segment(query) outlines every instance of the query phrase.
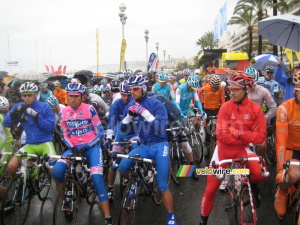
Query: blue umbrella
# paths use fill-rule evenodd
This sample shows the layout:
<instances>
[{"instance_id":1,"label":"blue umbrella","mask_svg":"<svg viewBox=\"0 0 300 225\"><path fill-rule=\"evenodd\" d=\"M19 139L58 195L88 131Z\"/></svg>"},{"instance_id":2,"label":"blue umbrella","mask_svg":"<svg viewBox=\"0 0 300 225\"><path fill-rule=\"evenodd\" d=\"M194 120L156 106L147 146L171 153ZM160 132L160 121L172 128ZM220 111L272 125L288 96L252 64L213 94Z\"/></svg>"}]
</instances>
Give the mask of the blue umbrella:
<instances>
[{"instance_id":1,"label":"blue umbrella","mask_svg":"<svg viewBox=\"0 0 300 225\"><path fill-rule=\"evenodd\" d=\"M263 54L258 56L257 56L254 58L256 62L256 63L253 64L252 67L258 70L263 70L263 71L267 68L265 67L271 66L276 67L279 59L279 57L271 54ZM288 71L285 64L283 62L282 64L282 72L286 72Z\"/></svg>"}]
</instances>

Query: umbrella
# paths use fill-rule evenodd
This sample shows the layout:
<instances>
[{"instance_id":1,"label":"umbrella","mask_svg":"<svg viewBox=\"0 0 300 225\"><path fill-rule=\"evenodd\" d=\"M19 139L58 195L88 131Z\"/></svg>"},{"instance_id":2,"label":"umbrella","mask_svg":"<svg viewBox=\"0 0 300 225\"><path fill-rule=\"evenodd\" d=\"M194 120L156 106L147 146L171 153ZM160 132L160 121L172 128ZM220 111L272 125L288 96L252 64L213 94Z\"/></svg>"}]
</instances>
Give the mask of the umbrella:
<instances>
[{"instance_id":1,"label":"umbrella","mask_svg":"<svg viewBox=\"0 0 300 225\"><path fill-rule=\"evenodd\" d=\"M282 15L269 17L258 22L258 33L263 36L267 39L274 45L276 45L292 49L296 51L300 51L300 17L298 16L293 15L289 14L284 14L286 15Z\"/></svg>"},{"instance_id":2,"label":"umbrella","mask_svg":"<svg viewBox=\"0 0 300 225\"><path fill-rule=\"evenodd\" d=\"M10 75L8 76L3 79L3 83L6 84L15 77L13 76L15 75Z\"/></svg>"},{"instance_id":3,"label":"umbrella","mask_svg":"<svg viewBox=\"0 0 300 225\"><path fill-rule=\"evenodd\" d=\"M68 77L64 75L55 75L50 77L45 81L53 81L60 80L64 80L68 79Z\"/></svg>"},{"instance_id":4,"label":"umbrella","mask_svg":"<svg viewBox=\"0 0 300 225\"><path fill-rule=\"evenodd\" d=\"M6 77L8 77L8 72L4 71L0 71L0 78L2 78L2 79Z\"/></svg>"},{"instance_id":5,"label":"umbrella","mask_svg":"<svg viewBox=\"0 0 300 225\"><path fill-rule=\"evenodd\" d=\"M254 58L256 61L257 62L253 64L252 67L258 70L265 70L267 66L271 66L275 67L277 66L277 62L279 59L280 58L276 56L271 54L263 54ZM282 65L282 70L283 72L287 72L288 71L285 64L283 62Z\"/></svg>"},{"instance_id":6,"label":"umbrella","mask_svg":"<svg viewBox=\"0 0 300 225\"><path fill-rule=\"evenodd\" d=\"M92 71L86 70L82 70L77 72L74 74L74 78L76 75L92 75L93 74Z\"/></svg>"},{"instance_id":7,"label":"umbrella","mask_svg":"<svg viewBox=\"0 0 300 225\"><path fill-rule=\"evenodd\" d=\"M42 73L37 73L32 71L28 71L26 72L17 74L15 77L16 78L20 80L33 81L40 81L44 80L45 77L44 76Z\"/></svg>"}]
</instances>

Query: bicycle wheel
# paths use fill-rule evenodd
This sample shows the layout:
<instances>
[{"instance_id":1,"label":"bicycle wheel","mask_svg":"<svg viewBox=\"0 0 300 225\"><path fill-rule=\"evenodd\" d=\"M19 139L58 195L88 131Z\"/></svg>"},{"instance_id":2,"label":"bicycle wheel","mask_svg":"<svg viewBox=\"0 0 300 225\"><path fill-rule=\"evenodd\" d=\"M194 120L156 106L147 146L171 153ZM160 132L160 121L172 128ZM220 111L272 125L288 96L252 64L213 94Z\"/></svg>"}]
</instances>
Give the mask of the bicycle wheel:
<instances>
[{"instance_id":1,"label":"bicycle wheel","mask_svg":"<svg viewBox=\"0 0 300 225\"><path fill-rule=\"evenodd\" d=\"M198 133L195 132L191 134L189 141L189 143L192 149L193 155L194 160L198 163L200 164L202 162L203 158L203 147L200 136Z\"/></svg>"},{"instance_id":2,"label":"bicycle wheel","mask_svg":"<svg viewBox=\"0 0 300 225\"><path fill-rule=\"evenodd\" d=\"M128 179L127 179L123 176L120 174L119 173L120 183L120 187L119 185L121 198L123 198L124 192L128 184Z\"/></svg>"},{"instance_id":3,"label":"bicycle wheel","mask_svg":"<svg viewBox=\"0 0 300 225\"><path fill-rule=\"evenodd\" d=\"M69 179L64 182L59 190L58 194L55 201L53 217L53 224L55 225L68 224L76 224L77 218L78 218L80 199L80 192L78 186L78 185L74 180L70 179Z\"/></svg>"},{"instance_id":4,"label":"bicycle wheel","mask_svg":"<svg viewBox=\"0 0 300 225\"><path fill-rule=\"evenodd\" d=\"M180 147L175 143L173 142L170 146L170 159L171 173L171 177L173 181L176 185L180 185L182 183L183 179L175 176L177 175L177 174L181 165L183 165L182 159L181 159L180 154L178 159L178 156L177 151L179 151L180 150L176 148Z\"/></svg>"},{"instance_id":5,"label":"bicycle wheel","mask_svg":"<svg viewBox=\"0 0 300 225\"><path fill-rule=\"evenodd\" d=\"M119 224L122 225L130 225L134 224L136 216L136 209L138 197L138 193L137 180L136 178L131 178L133 179L130 179L127 185L122 201L122 206L120 216ZM135 194L133 198L131 194L131 199L130 196L130 192L132 185L135 185Z\"/></svg>"},{"instance_id":6,"label":"bicycle wheel","mask_svg":"<svg viewBox=\"0 0 300 225\"><path fill-rule=\"evenodd\" d=\"M237 224L256 224L256 213L253 202L253 198L252 200L249 195L249 190L247 186L244 186L241 190L240 195L240 199L238 203L237 210L237 220L239 223ZM252 205L251 203L252 201Z\"/></svg>"},{"instance_id":7,"label":"bicycle wheel","mask_svg":"<svg viewBox=\"0 0 300 225\"><path fill-rule=\"evenodd\" d=\"M109 170L111 166L111 158L106 149L102 149L103 165L103 178L105 182L108 182L108 178Z\"/></svg>"},{"instance_id":8,"label":"bicycle wheel","mask_svg":"<svg viewBox=\"0 0 300 225\"><path fill-rule=\"evenodd\" d=\"M295 210L296 208L294 215L294 225L300 225L300 207L299 209L300 200L298 199L296 204L295 206Z\"/></svg>"},{"instance_id":9,"label":"bicycle wheel","mask_svg":"<svg viewBox=\"0 0 300 225\"><path fill-rule=\"evenodd\" d=\"M17 176L13 178L7 188L5 193L4 198L6 201L2 203L1 210L1 219L2 225L19 224L25 224L28 214L30 208L31 196L28 188L26 186L25 192L24 199L22 202L23 188L23 178L21 178L19 174Z\"/></svg>"},{"instance_id":10,"label":"bicycle wheel","mask_svg":"<svg viewBox=\"0 0 300 225\"><path fill-rule=\"evenodd\" d=\"M215 149L216 145L216 136L211 136L210 139L210 153L213 153Z\"/></svg>"},{"instance_id":11,"label":"bicycle wheel","mask_svg":"<svg viewBox=\"0 0 300 225\"><path fill-rule=\"evenodd\" d=\"M56 154L61 155L63 153L66 146L64 142L62 141L60 136L58 136L60 135L56 133L54 134L53 143L54 147L56 152Z\"/></svg>"},{"instance_id":12,"label":"bicycle wheel","mask_svg":"<svg viewBox=\"0 0 300 225\"><path fill-rule=\"evenodd\" d=\"M162 199L162 194L159 189L158 186L156 178L156 176L154 176L153 185L153 193L152 197L155 204L157 205L161 204L163 200Z\"/></svg>"},{"instance_id":13,"label":"bicycle wheel","mask_svg":"<svg viewBox=\"0 0 300 225\"><path fill-rule=\"evenodd\" d=\"M276 164L277 160L276 155L276 148L275 144L276 145L275 135L273 132L271 136L267 138L267 150L265 154L265 157L268 164L272 166Z\"/></svg>"},{"instance_id":14,"label":"bicycle wheel","mask_svg":"<svg viewBox=\"0 0 300 225\"><path fill-rule=\"evenodd\" d=\"M50 190L52 180L51 176L49 172L46 168L40 168L39 172L38 189L38 197L41 201L45 201L47 197Z\"/></svg>"},{"instance_id":15,"label":"bicycle wheel","mask_svg":"<svg viewBox=\"0 0 300 225\"><path fill-rule=\"evenodd\" d=\"M86 200L89 205L91 205L95 204L96 200L97 193L94 188L93 184L92 179L89 175L85 184L86 196Z\"/></svg>"}]
</instances>

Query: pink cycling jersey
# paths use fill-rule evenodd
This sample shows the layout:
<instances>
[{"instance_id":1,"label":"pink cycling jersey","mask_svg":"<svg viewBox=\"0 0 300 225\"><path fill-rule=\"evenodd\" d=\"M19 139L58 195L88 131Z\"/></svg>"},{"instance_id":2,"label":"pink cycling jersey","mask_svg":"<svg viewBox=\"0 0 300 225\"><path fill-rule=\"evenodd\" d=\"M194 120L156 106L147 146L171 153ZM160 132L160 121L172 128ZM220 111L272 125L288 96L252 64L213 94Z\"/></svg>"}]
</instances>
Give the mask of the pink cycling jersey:
<instances>
[{"instance_id":1,"label":"pink cycling jersey","mask_svg":"<svg viewBox=\"0 0 300 225\"><path fill-rule=\"evenodd\" d=\"M74 147L76 145L89 144L90 146L94 145L92 143L98 134L97 126L102 125L96 111L93 106L83 103L75 110L72 107L68 106L62 110L61 121L61 127L63 132L64 138L67 143L69 147Z\"/></svg>"}]
</instances>

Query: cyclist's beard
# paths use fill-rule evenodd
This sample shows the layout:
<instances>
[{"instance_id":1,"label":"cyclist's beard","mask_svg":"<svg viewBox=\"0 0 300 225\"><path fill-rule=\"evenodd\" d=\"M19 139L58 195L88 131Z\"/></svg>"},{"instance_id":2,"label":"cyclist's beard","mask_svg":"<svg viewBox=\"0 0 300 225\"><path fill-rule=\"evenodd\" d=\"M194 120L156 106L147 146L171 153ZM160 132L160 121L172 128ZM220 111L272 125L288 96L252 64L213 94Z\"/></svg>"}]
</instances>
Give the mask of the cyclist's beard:
<instances>
[{"instance_id":1,"label":"cyclist's beard","mask_svg":"<svg viewBox=\"0 0 300 225\"><path fill-rule=\"evenodd\" d=\"M140 101L146 96L147 92L142 89L142 94L140 98L139 96L139 98L135 100L135 102L139 102Z\"/></svg>"}]
</instances>

